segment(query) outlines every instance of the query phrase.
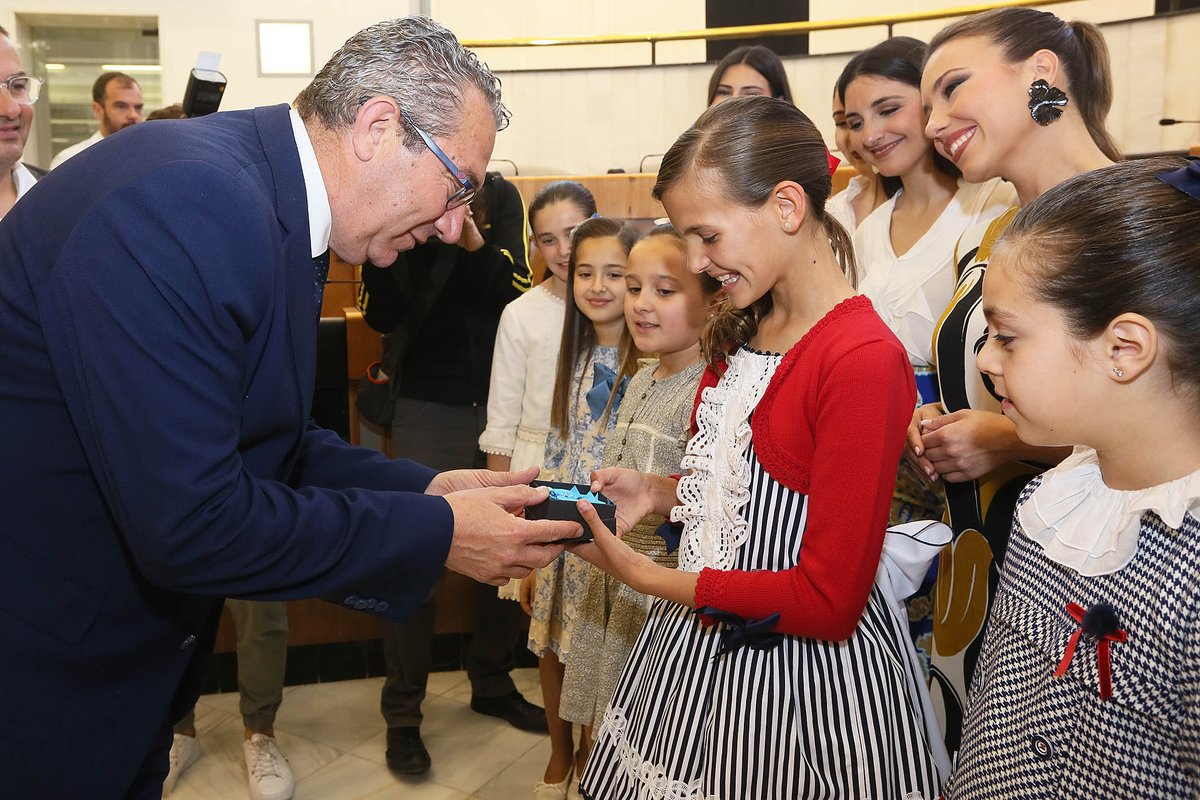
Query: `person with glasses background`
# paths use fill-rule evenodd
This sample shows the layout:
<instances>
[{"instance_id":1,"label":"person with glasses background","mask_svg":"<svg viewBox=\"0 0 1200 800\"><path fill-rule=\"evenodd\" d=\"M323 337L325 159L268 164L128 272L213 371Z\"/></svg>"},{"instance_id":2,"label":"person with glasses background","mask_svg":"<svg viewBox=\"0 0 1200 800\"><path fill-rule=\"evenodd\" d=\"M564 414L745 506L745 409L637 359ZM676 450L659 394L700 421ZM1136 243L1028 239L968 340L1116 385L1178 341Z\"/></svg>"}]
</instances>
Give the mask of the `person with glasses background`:
<instances>
[{"instance_id":1,"label":"person with glasses background","mask_svg":"<svg viewBox=\"0 0 1200 800\"><path fill-rule=\"evenodd\" d=\"M348 444L311 423L317 326L330 249L347 263L390 265L399 253L435 236L450 244L461 237L470 189L480 185L499 130L508 122L496 77L447 30L425 17L378 22L349 38L294 103L132 128L49 173L0 223L0 417L6 421L5 458L0 460L0 635L0 682L20 689L6 696L0 735L0 775L6 797L159 798L167 771L172 725L194 703L202 687L224 597L267 601L319 597L396 622L405 620L427 597L445 567L496 585L549 563L563 551L553 541L579 534L576 523L520 518L513 513L549 495L527 485L537 472L441 471ZM449 169L413 125L458 168Z\"/></svg>"},{"instance_id":2,"label":"person with glasses background","mask_svg":"<svg viewBox=\"0 0 1200 800\"><path fill-rule=\"evenodd\" d=\"M34 103L38 98L43 81L39 78L26 75L16 46L5 29L0 26L0 172L10 176L10 180L0 180L0 218L2 218L45 172L20 161L31 127Z\"/></svg>"}]
</instances>

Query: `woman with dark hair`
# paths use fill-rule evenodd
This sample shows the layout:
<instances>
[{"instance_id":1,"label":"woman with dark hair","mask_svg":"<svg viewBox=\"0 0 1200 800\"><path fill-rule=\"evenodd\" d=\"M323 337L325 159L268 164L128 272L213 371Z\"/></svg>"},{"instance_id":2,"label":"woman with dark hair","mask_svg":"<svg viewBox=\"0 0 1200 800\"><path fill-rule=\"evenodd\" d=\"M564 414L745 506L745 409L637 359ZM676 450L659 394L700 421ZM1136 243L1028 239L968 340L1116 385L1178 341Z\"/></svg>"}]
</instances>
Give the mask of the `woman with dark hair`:
<instances>
[{"instance_id":1,"label":"woman with dark hair","mask_svg":"<svg viewBox=\"0 0 1200 800\"><path fill-rule=\"evenodd\" d=\"M854 235L855 252L862 276L858 287L905 346L915 374L919 405L938 400L932 345L933 330L942 310L949 304L955 288L954 247L960 236L975 225L998 217L1017 200L1011 186L997 177L979 184L964 182L951 162L939 154L924 133L926 117L920 93L921 68L927 52L925 43L909 37L894 37L857 54L841 73L837 88L845 103L845 119L851 143L875 169L892 196L858 225ZM941 519L945 507L939 484L902 459L889 516L893 524L918 519ZM910 631L925 663L929 660L933 621L930 598L934 584L931 578L910 602Z\"/></svg>"},{"instance_id":2,"label":"woman with dark hair","mask_svg":"<svg viewBox=\"0 0 1200 800\"><path fill-rule=\"evenodd\" d=\"M787 75L780 57L767 47L760 45L744 45L733 50L719 62L711 77L708 92L708 107L735 96L762 95L793 102Z\"/></svg>"},{"instance_id":3,"label":"woman with dark hair","mask_svg":"<svg viewBox=\"0 0 1200 800\"><path fill-rule=\"evenodd\" d=\"M835 85L832 100L832 116L835 128L835 143L842 159L855 169L858 174L852 177L844 189L830 197L825 208L852 235L860 222L865 219L894 192L894 187L889 194L879 175L851 143L849 128L846 122L844 103Z\"/></svg>"},{"instance_id":4,"label":"woman with dark hair","mask_svg":"<svg viewBox=\"0 0 1200 800\"><path fill-rule=\"evenodd\" d=\"M945 28L932 39L922 78L922 101L931 109L926 131L940 153L951 160L969 181L980 182L1002 176L1012 183L1023 205L1065 180L1122 158L1104 124L1113 97L1108 52L1099 29L1085 21L1065 22L1052 14L1028 8L1004 8L965 18ZM1002 415L994 385L976 368L976 354L987 340L987 324L982 312L982 285L992 247L1017 211L1013 209L988 224L981 224L964 234L956 248L957 288L935 331L934 347L941 401L917 408L908 436L907 458L931 478L941 477L956 541L940 558L935 601L933 673L935 702L941 702L949 749L956 750L966 692L982 643L981 633L1007 545L1015 501L1031 474L1066 457L1068 449L1029 445L1020 440L1011 421Z\"/></svg>"},{"instance_id":5,"label":"woman with dark hair","mask_svg":"<svg viewBox=\"0 0 1200 800\"><path fill-rule=\"evenodd\" d=\"M887 568L881 561L889 500L916 391L904 349L852 285L854 259L848 235L826 212L831 159L816 126L789 102L746 96L712 107L669 148L653 191L688 242L691 268L720 280L729 302L705 327L701 343L709 362L694 416L697 432L687 445L681 480L611 467L594 473L593 486L615 500L622 529L654 512L680 523L679 569L669 569L636 552L603 527L590 505L580 509L596 540L575 550L640 593L656 596L597 735L580 790L586 798L794 798L809 797L936 798L948 766Z\"/></svg>"}]
</instances>

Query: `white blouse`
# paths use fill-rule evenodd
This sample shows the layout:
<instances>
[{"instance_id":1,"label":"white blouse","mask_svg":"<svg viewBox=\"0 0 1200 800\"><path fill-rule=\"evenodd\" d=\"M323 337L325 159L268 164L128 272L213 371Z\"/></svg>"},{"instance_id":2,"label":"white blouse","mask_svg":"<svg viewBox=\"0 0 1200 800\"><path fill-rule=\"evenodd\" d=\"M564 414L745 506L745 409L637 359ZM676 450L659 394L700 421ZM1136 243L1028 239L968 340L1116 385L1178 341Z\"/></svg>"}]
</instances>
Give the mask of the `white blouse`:
<instances>
[{"instance_id":1,"label":"white blouse","mask_svg":"<svg viewBox=\"0 0 1200 800\"><path fill-rule=\"evenodd\" d=\"M958 190L934 223L908 251L898 257L893 250L890 237L892 213L903 189L879 207L862 222L854 233L854 248L860 276L858 290L871 300L878 314L903 343L914 366L934 365L932 343L935 326L954 294L956 279L954 260L955 245L964 232L976 224L993 219L1017 203L1016 191L1011 185L997 178L981 184L971 184L960 180Z\"/></svg>"},{"instance_id":2,"label":"white blouse","mask_svg":"<svg viewBox=\"0 0 1200 800\"><path fill-rule=\"evenodd\" d=\"M826 213L838 220L849 234L853 237L858 224L852 202L863 192L867 182L867 178L861 175L855 175L849 182L845 189L830 197L826 203L825 208Z\"/></svg>"},{"instance_id":3,"label":"white blouse","mask_svg":"<svg viewBox=\"0 0 1200 800\"><path fill-rule=\"evenodd\" d=\"M486 428L478 442L482 452L511 457L511 470L518 470L542 465L550 423L550 409L566 304L541 283L506 306L499 321L491 371Z\"/></svg>"},{"instance_id":4,"label":"white blouse","mask_svg":"<svg viewBox=\"0 0 1200 800\"><path fill-rule=\"evenodd\" d=\"M1041 483L1018 509L1017 517L1024 534L1040 545L1048 558L1085 576L1107 575L1118 571L1128 564L1137 553L1144 511L1154 511L1170 529L1180 529L1187 514L1200 518L1200 471L1166 483L1139 490L1115 490L1105 485L1095 450L1077 445L1072 455L1043 475Z\"/></svg>"}]
</instances>

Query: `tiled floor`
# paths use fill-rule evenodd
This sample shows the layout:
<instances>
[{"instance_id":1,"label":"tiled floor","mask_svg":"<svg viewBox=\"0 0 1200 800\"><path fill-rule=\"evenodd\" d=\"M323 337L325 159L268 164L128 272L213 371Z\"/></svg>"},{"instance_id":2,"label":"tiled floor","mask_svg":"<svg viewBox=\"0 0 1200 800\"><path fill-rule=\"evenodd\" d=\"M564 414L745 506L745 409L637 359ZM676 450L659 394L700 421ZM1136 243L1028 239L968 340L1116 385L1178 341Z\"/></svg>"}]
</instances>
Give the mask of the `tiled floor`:
<instances>
[{"instance_id":1,"label":"tiled floor","mask_svg":"<svg viewBox=\"0 0 1200 800\"><path fill-rule=\"evenodd\" d=\"M470 711L470 686L464 671L432 673L423 710L422 737L432 757L432 770L420 779L403 779L390 774L385 765L386 734L379 707L382 678L287 687L275 727L280 747L288 759L296 779L296 800L528 800L534 782L540 778L549 755L549 737L518 731L502 721ZM237 800L248 796L241 744L243 732L236 693L201 696L196 709L197 727L204 756L185 772L171 796L176 800ZM518 669L513 674L517 686L531 702L542 704L536 669Z\"/></svg>"}]
</instances>

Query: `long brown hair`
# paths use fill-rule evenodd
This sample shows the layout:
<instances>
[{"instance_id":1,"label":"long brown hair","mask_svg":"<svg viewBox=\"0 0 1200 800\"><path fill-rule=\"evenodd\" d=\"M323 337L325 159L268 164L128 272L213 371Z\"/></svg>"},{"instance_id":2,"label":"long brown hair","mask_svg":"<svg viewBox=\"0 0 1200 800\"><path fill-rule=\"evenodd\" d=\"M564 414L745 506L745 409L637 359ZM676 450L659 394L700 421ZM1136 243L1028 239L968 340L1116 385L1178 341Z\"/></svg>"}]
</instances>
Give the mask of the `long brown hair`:
<instances>
[{"instance_id":1,"label":"long brown hair","mask_svg":"<svg viewBox=\"0 0 1200 800\"><path fill-rule=\"evenodd\" d=\"M629 223L607 217L594 217L579 224L572 235L566 292L566 307L551 407L551 426L565 440L570 430L570 410L579 398L570 396L575 372L580 359L585 360L583 369L586 371L596 339L594 326L574 302L574 285L579 244L588 239L615 237L627 256L639 237L639 231ZM620 364L616 378L616 386L624 378L633 375L637 370L637 360L640 354L634 345L627 327L623 327L618 352ZM616 392L610 397L603 416L603 422L607 425Z\"/></svg>"},{"instance_id":2,"label":"long brown hair","mask_svg":"<svg viewBox=\"0 0 1200 800\"><path fill-rule=\"evenodd\" d=\"M850 236L838 221L824 211L832 186L827 150L822 136L810 119L792 104L772 98L749 96L733 98L708 109L695 124L681 135L664 156L653 191L654 198L661 201L665 194L695 168L708 168L719 174L726 199L746 208L758 208L765 204L780 181L791 181L800 185L806 194L812 218L822 226L838 260L852 285L857 282L855 260ZM744 310L728 304L714 315L702 333L701 344L706 358L715 370L721 370L725 355L754 337L761 320L772 308L769 292Z\"/></svg>"},{"instance_id":3,"label":"long brown hair","mask_svg":"<svg viewBox=\"0 0 1200 800\"><path fill-rule=\"evenodd\" d=\"M988 11L961 19L945 27L934 36L929 45L929 54L956 38L978 36L986 38L1001 49L1010 64L1022 61L1040 50L1050 50L1057 55L1067 78L1069 99L1078 109L1088 131L1098 148L1112 161L1121 161L1124 157L1105 125L1113 100L1113 86L1108 48L1099 29L1093 24L1082 21L1066 22L1051 13L1023 7L1008 7Z\"/></svg>"}]
</instances>

